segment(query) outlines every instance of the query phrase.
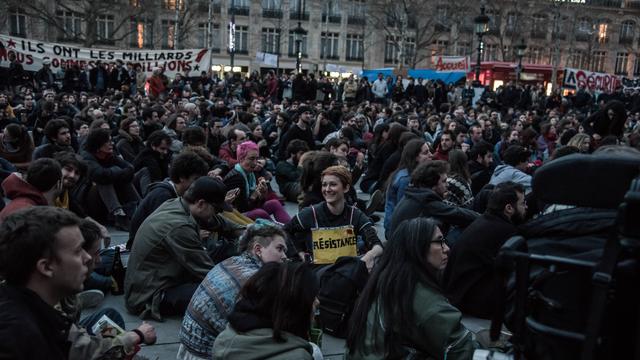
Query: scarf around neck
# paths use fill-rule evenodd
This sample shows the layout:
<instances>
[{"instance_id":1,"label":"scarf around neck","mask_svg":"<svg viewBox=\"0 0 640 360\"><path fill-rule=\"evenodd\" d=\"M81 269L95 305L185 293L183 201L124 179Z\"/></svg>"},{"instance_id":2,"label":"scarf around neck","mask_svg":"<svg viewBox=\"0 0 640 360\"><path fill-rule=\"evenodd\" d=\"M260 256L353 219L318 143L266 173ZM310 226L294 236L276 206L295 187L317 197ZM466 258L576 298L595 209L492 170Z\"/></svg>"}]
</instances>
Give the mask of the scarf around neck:
<instances>
[{"instance_id":1,"label":"scarf around neck","mask_svg":"<svg viewBox=\"0 0 640 360\"><path fill-rule=\"evenodd\" d=\"M234 166L235 170L242 175L245 180L245 190L248 198L250 196L251 192L255 190L256 186L256 179L255 174L251 171L248 175L246 172L241 166L239 163Z\"/></svg>"}]
</instances>

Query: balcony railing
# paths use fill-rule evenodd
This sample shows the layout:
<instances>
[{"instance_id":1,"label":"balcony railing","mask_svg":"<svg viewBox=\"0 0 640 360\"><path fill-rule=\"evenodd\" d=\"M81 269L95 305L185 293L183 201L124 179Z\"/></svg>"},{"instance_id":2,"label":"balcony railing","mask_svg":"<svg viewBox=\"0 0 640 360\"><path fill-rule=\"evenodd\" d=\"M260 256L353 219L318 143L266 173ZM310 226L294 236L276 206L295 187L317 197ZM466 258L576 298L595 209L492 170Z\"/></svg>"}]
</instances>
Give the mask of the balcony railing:
<instances>
[{"instance_id":1,"label":"balcony railing","mask_svg":"<svg viewBox=\"0 0 640 360\"><path fill-rule=\"evenodd\" d=\"M262 14L263 17L266 18L282 18L283 14L281 10L279 9L263 9Z\"/></svg>"},{"instance_id":2,"label":"balcony railing","mask_svg":"<svg viewBox=\"0 0 640 360\"><path fill-rule=\"evenodd\" d=\"M298 55L294 52L288 52L287 56L290 58L296 58L297 56ZM301 54L302 58L308 58L308 54L304 53Z\"/></svg>"},{"instance_id":3,"label":"balcony railing","mask_svg":"<svg viewBox=\"0 0 640 360\"><path fill-rule=\"evenodd\" d=\"M339 55L322 55L321 53L321 59L332 60L338 60L340 59Z\"/></svg>"},{"instance_id":4,"label":"balcony railing","mask_svg":"<svg viewBox=\"0 0 640 360\"><path fill-rule=\"evenodd\" d=\"M555 40L566 40L566 33L562 32L556 32L552 34L552 39Z\"/></svg>"},{"instance_id":5,"label":"balcony railing","mask_svg":"<svg viewBox=\"0 0 640 360\"><path fill-rule=\"evenodd\" d=\"M443 24L435 24L435 32L441 32L445 33L450 31L450 26Z\"/></svg>"},{"instance_id":6,"label":"balcony railing","mask_svg":"<svg viewBox=\"0 0 640 360\"><path fill-rule=\"evenodd\" d=\"M244 7L236 6L234 7L230 7L229 10L229 14L234 14L237 16L249 16L250 12L250 8L248 7Z\"/></svg>"},{"instance_id":7,"label":"balcony railing","mask_svg":"<svg viewBox=\"0 0 640 360\"><path fill-rule=\"evenodd\" d=\"M365 18L363 17L348 16L347 21L348 25L364 25L365 23Z\"/></svg>"},{"instance_id":8,"label":"balcony railing","mask_svg":"<svg viewBox=\"0 0 640 360\"><path fill-rule=\"evenodd\" d=\"M322 14L322 20L323 22L336 23L341 23L341 16L339 15L333 15L329 14L327 20L327 16L326 14Z\"/></svg>"},{"instance_id":9,"label":"balcony railing","mask_svg":"<svg viewBox=\"0 0 640 360\"><path fill-rule=\"evenodd\" d=\"M345 60L348 61L361 61L365 58L362 56L346 56Z\"/></svg>"},{"instance_id":10,"label":"balcony railing","mask_svg":"<svg viewBox=\"0 0 640 360\"><path fill-rule=\"evenodd\" d=\"M307 12L305 12L300 15L301 14L297 11L294 11L290 12L290 20L296 20L305 21L309 20L309 13Z\"/></svg>"}]
</instances>

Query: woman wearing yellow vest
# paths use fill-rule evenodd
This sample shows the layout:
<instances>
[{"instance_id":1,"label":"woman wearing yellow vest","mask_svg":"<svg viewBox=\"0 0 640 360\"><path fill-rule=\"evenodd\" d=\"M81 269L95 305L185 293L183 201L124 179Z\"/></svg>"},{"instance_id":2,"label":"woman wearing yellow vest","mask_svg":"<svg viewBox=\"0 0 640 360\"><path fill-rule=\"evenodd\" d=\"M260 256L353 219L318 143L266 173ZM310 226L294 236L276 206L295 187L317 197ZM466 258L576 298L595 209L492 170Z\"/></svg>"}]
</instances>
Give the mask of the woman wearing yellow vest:
<instances>
[{"instance_id":1,"label":"woman wearing yellow vest","mask_svg":"<svg viewBox=\"0 0 640 360\"><path fill-rule=\"evenodd\" d=\"M332 264L341 256L353 256L364 254L361 259L365 261L369 270L373 267L375 258L381 255L383 251L382 244L370 219L364 213L354 206L346 205L345 194L349 191L351 184L351 175L349 170L342 166L331 166L323 171L321 177L323 202L302 209L284 228L291 236L298 252L301 257L310 254L313 264ZM364 242L364 249L358 249L358 241L360 237Z\"/></svg>"}]
</instances>

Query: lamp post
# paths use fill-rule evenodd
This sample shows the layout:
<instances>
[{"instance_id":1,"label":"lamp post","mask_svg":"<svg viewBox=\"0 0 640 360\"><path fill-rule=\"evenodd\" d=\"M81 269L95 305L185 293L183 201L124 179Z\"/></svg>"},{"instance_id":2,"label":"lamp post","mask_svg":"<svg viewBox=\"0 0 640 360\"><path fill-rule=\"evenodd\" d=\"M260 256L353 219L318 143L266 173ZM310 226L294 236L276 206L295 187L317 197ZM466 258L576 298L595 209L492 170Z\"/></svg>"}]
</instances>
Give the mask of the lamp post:
<instances>
[{"instance_id":1,"label":"lamp post","mask_svg":"<svg viewBox=\"0 0 640 360\"><path fill-rule=\"evenodd\" d=\"M301 25L301 21L303 17L303 13L305 5L305 0L298 0L298 22L297 26L293 31L295 35L296 55L296 73L302 73L302 48L301 48L303 36L307 34L307 31L303 29Z\"/></svg>"},{"instance_id":2,"label":"lamp post","mask_svg":"<svg viewBox=\"0 0 640 360\"><path fill-rule=\"evenodd\" d=\"M518 86L520 81L520 78L522 70L522 58L524 57L527 46L524 41L524 38L521 38L520 42L515 46L516 55L518 59L518 62L516 74L516 86Z\"/></svg>"},{"instance_id":3,"label":"lamp post","mask_svg":"<svg viewBox=\"0 0 640 360\"><path fill-rule=\"evenodd\" d=\"M232 70L234 66L234 57L236 49L236 36L235 13L235 9L234 7L235 5L232 1L230 12L231 10L231 18L229 24L228 51L230 55L230 66Z\"/></svg>"},{"instance_id":4,"label":"lamp post","mask_svg":"<svg viewBox=\"0 0 640 360\"><path fill-rule=\"evenodd\" d=\"M483 0L480 10L480 15L474 18L475 28L475 32L478 36L477 59L475 71L475 82L478 86L480 79L481 61L481 53L483 49L483 37L489 30L489 26L488 26L490 19L485 13L485 5Z\"/></svg>"}]
</instances>

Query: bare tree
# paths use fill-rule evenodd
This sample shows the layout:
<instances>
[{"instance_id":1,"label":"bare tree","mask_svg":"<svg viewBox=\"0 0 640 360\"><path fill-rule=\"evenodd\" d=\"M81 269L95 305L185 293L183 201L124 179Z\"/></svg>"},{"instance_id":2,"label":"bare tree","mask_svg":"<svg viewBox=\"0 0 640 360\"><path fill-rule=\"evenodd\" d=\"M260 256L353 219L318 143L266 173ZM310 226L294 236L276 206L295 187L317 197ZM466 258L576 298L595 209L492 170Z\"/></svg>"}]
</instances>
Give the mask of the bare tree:
<instances>
[{"instance_id":1,"label":"bare tree","mask_svg":"<svg viewBox=\"0 0 640 360\"><path fill-rule=\"evenodd\" d=\"M131 34L132 30L129 26L130 19L141 16L146 13L154 11L156 7L153 0L143 2L139 0L132 0L118 6L116 10L113 1L97 0L61 0L53 2L41 1L3 0L7 9L18 9L30 18L44 23L47 35L58 33L58 38L80 42L86 47L91 47L100 43L114 43L124 39ZM99 33L97 24L101 21L106 21L109 25L104 28L106 33ZM70 22L65 14L72 14L74 20ZM76 22L85 24L76 27ZM103 19L104 15L108 18Z\"/></svg>"},{"instance_id":2,"label":"bare tree","mask_svg":"<svg viewBox=\"0 0 640 360\"><path fill-rule=\"evenodd\" d=\"M368 20L372 28L381 29L384 37L378 41L389 42L395 49L396 61L401 69L405 65L414 67L422 61L430 57L435 50L434 43L440 39L451 45L461 33L451 31L455 19L466 15L467 5L474 2L467 0L452 0L448 1L430 0L374 0L369 3Z\"/></svg>"}]
</instances>

